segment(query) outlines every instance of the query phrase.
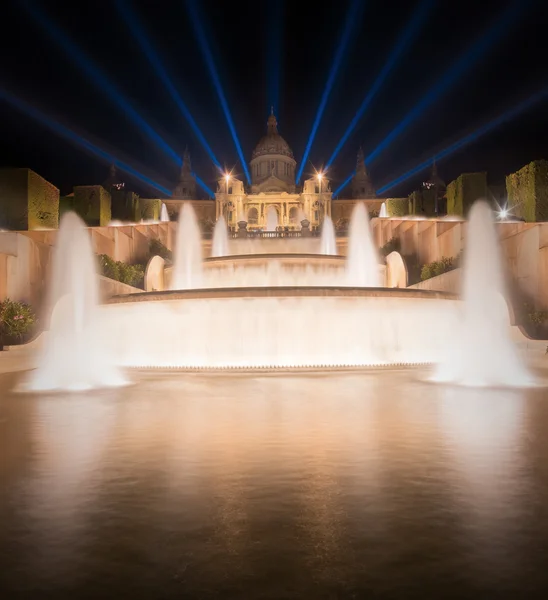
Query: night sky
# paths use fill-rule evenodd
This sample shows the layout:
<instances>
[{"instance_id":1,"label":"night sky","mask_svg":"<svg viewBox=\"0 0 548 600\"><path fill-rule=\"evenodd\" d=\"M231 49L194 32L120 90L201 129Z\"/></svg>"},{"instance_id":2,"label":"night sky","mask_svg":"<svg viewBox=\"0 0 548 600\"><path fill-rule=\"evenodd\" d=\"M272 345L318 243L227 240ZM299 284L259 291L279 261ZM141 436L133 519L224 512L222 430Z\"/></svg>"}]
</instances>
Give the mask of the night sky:
<instances>
[{"instance_id":1,"label":"night sky","mask_svg":"<svg viewBox=\"0 0 548 600\"><path fill-rule=\"evenodd\" d=\"M347 0L316 2L252 2L203 0L198 2L209 43L246 160L264 132L271 102L276 105L280 130L300 163L351 3ZM72 59L25 7L26 0L7 0L2 7L3 26L0 41L0 86L89 139L170 189L175 185L179 170ZM521 1L525 9L494 45L473 65L369 167L375 186L379 187L548 84L547 23L542 0ZM113 80L131 104L171 147L180 154L188 144L196 173L214 189L216 170L145 55L114 1L37 1L33 2ZM354 168L357 149L362 144L366 155L386 136L460 55L495 21L509 3L505 0L436 1L417 37L411 42L334 163L330 173L334 189ZM126 0L143 24L171 79L220 162L243 176L243 170L183 0ZM419 2L391 0L363 0L304 173L328 159ZM0 166L30 167L68 193L74 185L101 183L108 175L108 165L68 142L0 98ZM473 144L440 162L439 172L447 182L462 172L487 170L491 184L502 183L504 176L534 159L548 158L548 104L547 100ZM393 189L389 195L407 195L425 178L423 173ZM158 195L127 178L131 187L148 196Z\"/></svg>"}]
</instances>

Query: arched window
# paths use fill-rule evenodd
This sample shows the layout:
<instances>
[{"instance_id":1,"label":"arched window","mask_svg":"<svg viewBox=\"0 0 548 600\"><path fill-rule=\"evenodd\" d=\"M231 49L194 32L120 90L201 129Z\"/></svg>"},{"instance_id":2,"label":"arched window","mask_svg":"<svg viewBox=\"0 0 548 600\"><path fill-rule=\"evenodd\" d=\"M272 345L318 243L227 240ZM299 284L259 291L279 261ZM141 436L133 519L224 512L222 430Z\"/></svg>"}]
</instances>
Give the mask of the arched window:
<instances>
[{"instance_id":1,"label":"arched window","mask_svg":"<svg viewBox=\"0 0 548 600\"><path fill-rule=\"evenodd\" d=\"M295 207L291 207L289 211L289 221L290 225L297 225L298 217L298 209Z\"/></svg>"},{"instance_id":2,"label":"arched window","mask_svg":"<svg viewBox=\"0 0 548 600\"><path fill-rule=\"evenodd\" d=\"M228 189L228 194L232 194L233 193L233 189L234 188L230 187Z\"/></svg>"},{"instance_id":3,"label":"arched window","mask_svg":"<svg viewBox=\"0 0 548 600\"><path fill-rule=\"evenodd\" d=\"M253 207L249 209L248 214L248 224L253 225L257 225L258 223L258 209Z\"/></svg>"}]
</instances>

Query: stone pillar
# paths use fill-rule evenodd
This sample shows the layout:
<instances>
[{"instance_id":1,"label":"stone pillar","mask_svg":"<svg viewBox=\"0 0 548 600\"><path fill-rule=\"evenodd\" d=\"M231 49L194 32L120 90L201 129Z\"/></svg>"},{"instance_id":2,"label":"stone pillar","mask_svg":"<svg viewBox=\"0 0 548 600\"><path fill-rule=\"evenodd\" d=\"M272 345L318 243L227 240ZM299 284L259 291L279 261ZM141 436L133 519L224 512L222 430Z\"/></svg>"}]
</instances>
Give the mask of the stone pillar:
<instances>
[{"instance_id":1,"label":"stone pillar","mask_svg":"<svg viewBox=\"0 0 548 600\"><path fill-rule=\"evenodd\" d=\"M307 219L303 219L301 222L301 233L302 237L309 237L311 236L310 225L310 221Z\"/></svg>"},{"instance_id":2,"label":"stone pillar","mask_svg":"<svg viewBox=\"0 0 548 600\"><path fill-rule=\"evenodd\" d=\"M238 221L238 229L239 227L238 234L238 238L246 238L247 236L247 222L245 221Z\"/></svg>"}]
</instances>

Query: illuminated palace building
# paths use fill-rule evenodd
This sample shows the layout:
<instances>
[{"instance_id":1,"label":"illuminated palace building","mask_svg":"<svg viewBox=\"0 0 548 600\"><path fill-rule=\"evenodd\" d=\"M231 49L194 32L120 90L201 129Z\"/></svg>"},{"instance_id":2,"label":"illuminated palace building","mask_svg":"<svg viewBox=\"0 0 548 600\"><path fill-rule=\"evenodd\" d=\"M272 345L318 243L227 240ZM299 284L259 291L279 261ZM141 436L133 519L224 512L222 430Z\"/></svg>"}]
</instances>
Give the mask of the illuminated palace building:
<instances>
[{"instance_id":1,"label":"illuminated palace building","mask_svg":"<svg viewBox=\"0 0 548 600\"><path fill-rule=\"evenodd\" d=\"M215 221L222 215L232 229L238 229L238 222L246 221L248 229L272 229L273 217L277 228L300 229L302 220L308 220L311 229L319 227L325 215L331 216L335 222L349 217L357 198L367 201L371 212L378 210L382 201L377 199L363 160L363 153L359 152L356 173L352 183L352 199L332 201L330 182L324 174L316 174L299 186L295 185L297 164L290 146L279 133L276 117L272 112L267 120L267 131L254 149L250 163L251 186L247 189L243 181L231 175L225 175L219 179L215 196L215 212L211 201L196 201L196 183L191 172L189 155L185 153L179 184L173 191L171 199L164 201L172 215L179 212L183 201L192 201L199 218Z\"/></svg>"}]
</instances>

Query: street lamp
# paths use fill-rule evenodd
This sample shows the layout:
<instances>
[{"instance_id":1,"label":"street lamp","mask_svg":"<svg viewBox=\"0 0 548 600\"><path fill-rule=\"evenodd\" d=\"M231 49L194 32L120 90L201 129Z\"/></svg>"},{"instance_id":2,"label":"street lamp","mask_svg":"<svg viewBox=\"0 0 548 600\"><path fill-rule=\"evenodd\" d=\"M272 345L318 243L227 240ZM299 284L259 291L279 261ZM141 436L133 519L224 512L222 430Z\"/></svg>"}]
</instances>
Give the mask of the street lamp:
<instances>
[{"instance_id":1,"label":"street lamp","mask_svg":"<svg viewBox=\"0 0 548 600\"><path fill-rule=\"evenodd\" d=\"M321 223L321 219L322 215L321 213L322 205L322 200L321 196L322 192L322 183L324 175L321 171L317 173L317 177L319 185L318 206L319 210L318 225L322 224Z\"/></svg>"},{"instance_id":2,"label":"street lamp","mask_svg":"<svg viewBox=\"0 0 548 600\"><path fill-rule=\"evenodd\" d=\"M228 224L228 202L229 186L229 182L231 178L231 177L230 173L225 173L224 177L226 184L226 189L225 210L226 213L225 216Z\"/></svg>"}]
</instances>

